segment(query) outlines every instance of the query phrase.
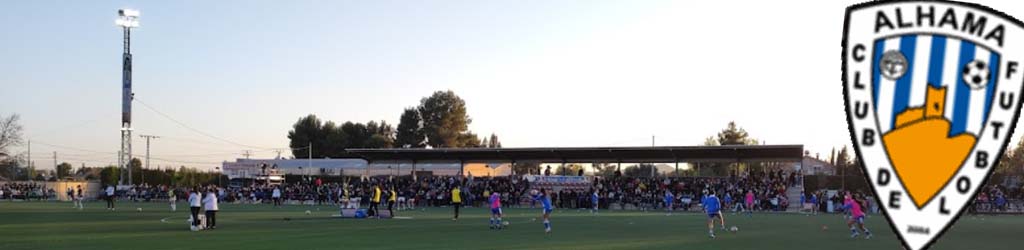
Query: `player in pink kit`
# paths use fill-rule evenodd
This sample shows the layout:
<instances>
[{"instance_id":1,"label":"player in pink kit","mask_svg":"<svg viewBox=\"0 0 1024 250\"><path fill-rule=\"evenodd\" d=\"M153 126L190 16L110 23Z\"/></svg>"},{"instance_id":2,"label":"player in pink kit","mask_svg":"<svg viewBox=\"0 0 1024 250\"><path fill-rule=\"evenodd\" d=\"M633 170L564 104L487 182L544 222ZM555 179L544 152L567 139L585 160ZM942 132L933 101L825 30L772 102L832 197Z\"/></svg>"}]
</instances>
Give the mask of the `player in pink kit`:
<instances>
[{"instance_id":1,"label":"player in pink kit","mask_svg":"<svg viewBox=\"0 0 1024 250\"><path fill-rule=\"evenodd\" d=\"M754 203L754 195L752 191L753 190L748 190L745 197L745 205L744 209L748 216L752 216L752 214Z\"/></svg>"},{"instance_id":2,"label":"player in pink kit","mask_svg":"<svg viewBox=\"0 0 1024 250\"><path fill-rule=\"evenodd\" d=\"M489 201L491 210L490 229L502 229L503 227L502 221L501 200L500 202L501 197L498 192L493 192L489 198Z\"/></svg>"},{"instance_id":3,"label":"player in pink kit","mask_svg":"<svg viewBox=\"0 0 1024 250\"><path fill-rule=\"evenodd\" d=\"M850 212L850 218L847 223L852 233L850 238L855 238L859 235L858 228L865 233L865 239L870 239L872 236L871 232L865 227L864 221L865 215L863 211L859 201L856 199L852 198L849 192L845 197L844 204L843 208Z\"/></svg>"}]
</instances>

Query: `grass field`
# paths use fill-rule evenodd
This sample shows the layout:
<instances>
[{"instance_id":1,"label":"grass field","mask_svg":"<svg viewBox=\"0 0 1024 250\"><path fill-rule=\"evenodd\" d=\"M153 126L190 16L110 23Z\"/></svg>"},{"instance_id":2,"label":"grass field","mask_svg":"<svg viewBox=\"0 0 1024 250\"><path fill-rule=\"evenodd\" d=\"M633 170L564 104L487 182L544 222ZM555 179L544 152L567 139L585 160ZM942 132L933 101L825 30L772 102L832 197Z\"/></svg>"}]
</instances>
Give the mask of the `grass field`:
<instances>
[{"instance_id":1,"label":"grass field","mask_svg":"<svg viewBox=\"0 0 1024 250\"><path fill-rule=\"evenodd\" d=\"M187 206L180 202L178 212L170 212L164 203L119 203L117 212L105 211L103 202L88 203L83 211L71 209L71 203L0 202L0 250L27 249L283 249L729 249L901 249L898 241L882 216L870 217L867 222L877 237L869 240L849 238L841 217L833 215L806 216L802 215L756 214L752 217L726 214L726 224L741 228L737 233L719 232L716 239L708 239L703 215L690 213L667 216L663 213L619 212L604 211L598 215L572 210L557 210L552 216L553 233L545 234L539 220L531 221L540 211L535 209L507 209L505 213L510 225L506 230L488 230L488 210L468 207L458 222L450 220L450 209L435 208L397 213L411 219L365 220L331 218L337 212L333 206L307 206L295 205L276 208L266 205L221 205L217 230L194 232L186 230ZM1023 242L1020 235L1024 230L1024 216L968 216L961 219L932 249L1011 249Z\"/></svg>"}]
</instances>

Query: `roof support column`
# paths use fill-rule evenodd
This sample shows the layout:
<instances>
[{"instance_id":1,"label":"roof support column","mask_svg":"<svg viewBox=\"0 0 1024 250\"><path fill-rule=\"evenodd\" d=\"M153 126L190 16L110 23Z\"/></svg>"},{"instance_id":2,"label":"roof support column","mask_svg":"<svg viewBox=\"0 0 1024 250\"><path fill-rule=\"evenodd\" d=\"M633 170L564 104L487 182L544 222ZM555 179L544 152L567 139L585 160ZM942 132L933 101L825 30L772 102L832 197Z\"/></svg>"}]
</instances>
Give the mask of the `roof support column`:
<instances>
[{"instance_id":1,"label":"roof support column","mask_svg":"<svg viewBox=\"0 0 1024 250\"><path fill-rule=\"evenodd\" d=\"M677 159L673 160L675 161L675 176L678 177L679 175L679 160Z\"/></svg>"},{"instance_id":2,"label":"roof support column","mask_svg":"<svg viewBox=\"0 0 1024 250\"><path fill-rule=\"evenodd\" d=\"M370 167L373 163L373 161L372 160L368 160L367 163L364 176L365 175L368 179L370 175Z\"/></svg>"}]
</instances>

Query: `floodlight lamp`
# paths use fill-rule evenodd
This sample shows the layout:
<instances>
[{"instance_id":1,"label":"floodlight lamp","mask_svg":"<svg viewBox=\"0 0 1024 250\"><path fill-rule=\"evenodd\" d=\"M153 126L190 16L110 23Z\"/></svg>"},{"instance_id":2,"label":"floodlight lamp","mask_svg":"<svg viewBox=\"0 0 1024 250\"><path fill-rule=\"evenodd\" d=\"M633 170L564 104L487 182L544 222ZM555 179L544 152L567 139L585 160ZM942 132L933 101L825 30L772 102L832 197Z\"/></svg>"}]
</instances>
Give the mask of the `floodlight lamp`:
<instances>
[{"instance_id":1,"label":"floodlight lamp","mask_svg":"<svg viewBox=\"0 0 1024 250\"><path fill-rule=\"evenodd\" d=\"M138 17L140 16L140 12L138 10L130 9L120 9L118 12L119 16L126 17Z\"/></svg>"}]
</instances>

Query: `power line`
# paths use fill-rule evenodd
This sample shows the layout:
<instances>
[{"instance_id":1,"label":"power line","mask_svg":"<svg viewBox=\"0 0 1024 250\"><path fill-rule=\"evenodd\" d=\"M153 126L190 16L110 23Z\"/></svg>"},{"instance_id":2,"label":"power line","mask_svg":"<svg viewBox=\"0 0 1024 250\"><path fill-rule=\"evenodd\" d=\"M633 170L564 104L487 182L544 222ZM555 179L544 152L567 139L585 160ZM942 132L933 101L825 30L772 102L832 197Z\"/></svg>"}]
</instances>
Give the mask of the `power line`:
<instances>
[{"instance_id":1,"label":"power line","mask_svg":"<svg viewBox=\"0 0 1024 250\"><path fill-rule=\"evenodd\" d=\"M61 148L69 150L73 150L78 151L95 153L104 154L113 154L115 155L119 153L115 152L109 152L93 150L80 148L65 146L53 144L42 142L36 140L34 143L48 146L52 147Z\"/></svg>"},{"instance_id":2,"label":"power line","mask_svg":"<svg viewBox=\"0 0 1024 250\"><path fill-rule=\"evenodd\" d=\"M165 118L177 124L182 127L207 137L221 141L238 146L250 148L265 149L275 149L268 147L262 147L243 144L239 143L220 137L207 133L192 127L178 120L173 118L166 114L157 110L136 97L133 101L136 101L144 107Z\"/></svg>"},{"instance_id":3,"label":"power line","mask_svg":"<svg viewBox=\"0 0 1024 250\"><path fill-rule=\"evenodd\" d=\"M73 124L65 126L61 126L48 129L33 133L29 131L28 135L34 135L41 136L56 131L61 131L82 126L96 122L101 120L106 119L106 116L101 116L96 118L88 120L83 120Z\"/></svg>"},{"instance_id":4,"label":"power line","mask_svg":"<svg viewBox=\"0 0 1024 250\"><path fill-rule=\"evenodd\" d=\"M222 164L222 162L207 162L187 161L182 161L166 159L154 157L151 157L151 159L163 161L168 162L178 163L197 164Z\"/></svg>"}]
</instances>

